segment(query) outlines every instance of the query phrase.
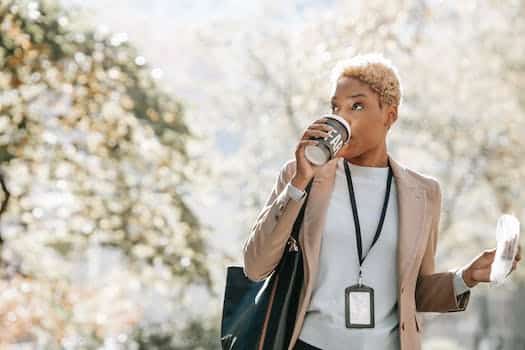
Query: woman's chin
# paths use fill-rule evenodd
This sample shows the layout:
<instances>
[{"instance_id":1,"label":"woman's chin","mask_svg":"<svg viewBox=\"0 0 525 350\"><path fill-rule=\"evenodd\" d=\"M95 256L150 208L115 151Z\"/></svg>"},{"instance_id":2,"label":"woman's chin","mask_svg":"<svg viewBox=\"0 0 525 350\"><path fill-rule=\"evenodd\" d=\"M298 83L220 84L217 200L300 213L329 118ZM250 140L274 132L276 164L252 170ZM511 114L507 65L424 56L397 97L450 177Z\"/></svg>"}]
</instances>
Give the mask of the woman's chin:
<instances>
[{"instance_id":1,"label":"woman's chin","mask_svg":"<svg viewBox=\"0 0 525 350\"><path fill-rule=\"evenodd\" d=\"M360 155L359 149L349 143L339 152L337 153L336 157L342 157L346 159L350 159Z\"/></svg>"}]
</instances>

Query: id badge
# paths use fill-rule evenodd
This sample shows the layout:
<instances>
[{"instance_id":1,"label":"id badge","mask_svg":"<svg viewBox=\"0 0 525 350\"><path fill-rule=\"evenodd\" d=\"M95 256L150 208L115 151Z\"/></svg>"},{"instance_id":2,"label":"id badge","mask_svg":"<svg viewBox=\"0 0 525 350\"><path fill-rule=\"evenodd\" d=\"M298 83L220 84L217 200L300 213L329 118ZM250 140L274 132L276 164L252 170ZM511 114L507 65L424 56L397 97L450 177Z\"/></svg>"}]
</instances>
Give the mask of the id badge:
<instances>
[{"instance_id":1,"label":"id badge","mask_svg":"<svg viewBox=\"0 0 525 350\"><path fill-rule=\"evenodd\" d=\"M374 328L374 292L373 288L363 285L357 285L350 286L345 289L345 319L347 328Z\"/></svg>"}]
</instances>

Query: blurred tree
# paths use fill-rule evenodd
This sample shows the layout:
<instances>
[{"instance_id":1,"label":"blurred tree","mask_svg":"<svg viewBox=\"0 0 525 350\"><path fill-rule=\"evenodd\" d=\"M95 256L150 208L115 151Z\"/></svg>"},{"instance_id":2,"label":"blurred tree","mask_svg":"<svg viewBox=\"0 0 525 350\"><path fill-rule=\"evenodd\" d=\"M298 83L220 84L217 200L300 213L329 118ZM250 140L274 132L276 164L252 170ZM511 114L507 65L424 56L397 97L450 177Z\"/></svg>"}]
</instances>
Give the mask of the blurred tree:
<instances>
[{"instance_id":1,"label":"blurred tree","mask_svg":"<svg viewBox=\"0 0 525 350\"><path fill-rule=\"evenodd\" d=\"M2 95L0 121L0 158L9 175L13 193L11 206L7 214L9 225L7 239L16 240L21 235L37 233L44 236L44 241L66 253L91 240L120 247L135 261L168 265L174 274L189 280L207 280L204 262L204 247L197 220L184 201L183 185L191 168L184 143L191 135L183 119L183 106L159 88L155 77L160 73L145 64L143 59L127 41L125 34L105 35L97 31L77 30L69 15L60 9L54 1L2 1L0 9L1 36L0 57ZM75 204L74 210L67 209L60 200L55 207L37 204L31 195L35 189L70 197ZM67 226L43 228L44 224L55 218L68 219Z\"/></svg>"},{"instance_id":2,"label":"blurred tree","mask_svg":"<svg viewBox=\"0 0 525 350\"><path fill-rule=\"evenodd\" d=\"M80 16L63 10L57 1L0 0L0 165L5 173L7 186L11 195L9 206L2 219L2 257L7 264L16 264L26 278L22 283L5 281L2 286L12 288L12 295L29 290L31 281L45 291L56 279L66 284L66 292L75 294L71 280L81 278L74 275L75 260L91 248L106 247L122 252L143 286L158 287L175 304L189 284L202 284L209 289L212 284L206 262L205 231L186 202L186 186L199 164L188 157L186 145L193 136L184 118L184 106L167 93L159 83L161 71L148 65L127 40L126 34L110 34L85 24ZM52 298L36 299L56 306L57 317L70 325L70 334L82 333L82 320L74 319L78 295L97 293L97 288L91 288L65 301L57 301ZM67 333L58 325L49 327L48 320L42 317L34 323L28 322L18 334L24 339L31 338L38 327L48 331L59 341ZM17 304L2 299L0 307L11 310L0 317L8 324L20 309L9 307ZM86 326L86 332L103 338L107 331ZM135 316L131 316L124 324L136 324ZM42 309L29 308L29 312L41 313ZM108 270L111 266L99 266Z\"/></svg>"}]
</instances>

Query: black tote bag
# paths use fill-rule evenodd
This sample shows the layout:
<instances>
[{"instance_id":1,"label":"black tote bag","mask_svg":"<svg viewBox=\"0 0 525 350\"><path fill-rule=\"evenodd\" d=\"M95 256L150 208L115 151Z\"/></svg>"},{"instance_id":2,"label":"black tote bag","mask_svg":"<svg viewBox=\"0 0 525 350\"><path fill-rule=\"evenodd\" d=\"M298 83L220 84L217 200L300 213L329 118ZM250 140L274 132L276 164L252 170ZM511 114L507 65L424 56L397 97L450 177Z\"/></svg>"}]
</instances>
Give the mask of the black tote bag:
<instances>
[{"instance_id":1,"label":"black tote bag","mask_svg":"<svg viewBox=\"0 0 525 350\"><path fill-rule=\"evenodd\" d=\"M291 235L284 250L283 255L272 274L262 281L254 282L247 278L244 274L242 266L228 266L226 279L221 326L221 344L223 350L286 350L290 341L297 314L299 297L303 282L303 259L299 243L299 230L303 220L305 209L313 179L306 186L306 198L294 223Z\"/></svg>"}]
</instances>

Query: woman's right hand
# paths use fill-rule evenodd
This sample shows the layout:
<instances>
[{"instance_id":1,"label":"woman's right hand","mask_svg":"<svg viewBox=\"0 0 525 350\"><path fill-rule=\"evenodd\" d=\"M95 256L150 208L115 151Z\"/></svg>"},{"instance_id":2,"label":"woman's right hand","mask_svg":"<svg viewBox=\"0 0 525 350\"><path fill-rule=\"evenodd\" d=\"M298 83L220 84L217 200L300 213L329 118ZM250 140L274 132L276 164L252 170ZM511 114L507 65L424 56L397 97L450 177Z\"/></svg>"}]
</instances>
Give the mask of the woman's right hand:
<instances>
[{"instance_id":1,"label":"woman's right hand","mask_svg":"<svg viewBox=\"0 0 525 350\"><path fill-rule=\"evenodd\" d=\"M309 145L314 145L318 143L318 141L309 139L313 137L319 137L324 138L328 137L328 133L331 129L331 127L323 122L328 118L321 118L312 122L305 130L296 148L295 154L296 162L296 172L292 180L292 185L302 190L304 190L309 181L317 174L318 170L322 166L314 165L308 161L305 156L305 147Z\"/></svg>"}]
</instances>

